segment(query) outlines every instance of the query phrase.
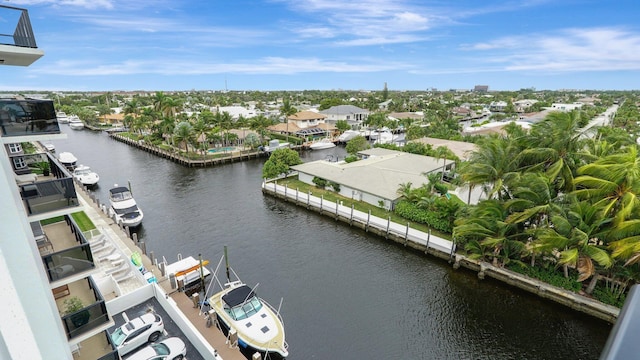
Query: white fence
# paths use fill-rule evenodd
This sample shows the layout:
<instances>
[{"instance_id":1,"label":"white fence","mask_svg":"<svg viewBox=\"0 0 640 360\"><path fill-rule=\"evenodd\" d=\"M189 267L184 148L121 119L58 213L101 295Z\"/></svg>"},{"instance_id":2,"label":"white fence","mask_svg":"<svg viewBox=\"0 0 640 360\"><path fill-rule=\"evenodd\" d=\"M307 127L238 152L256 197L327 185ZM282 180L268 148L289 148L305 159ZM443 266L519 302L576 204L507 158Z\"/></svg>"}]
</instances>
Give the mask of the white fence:
<instances>
[{"instance_id":1,"label":"white fence","mask_svg":"<svg viewBox=\"0 0 640 360\"><path fill-rule=\"evenodd\" d=\"M349 207L326 200L322 197L315 196L310 192L306 193L277 184L277 181L269 182L263 181L262 186L263 190L279 195L283 196L307 207L318 209L322 212L335 214L336 219L339 217L351 223L359 223L365 226L366 229L370 228L374 228L389 235L392 234L405 240L405 242L411 242L451 255L455 252L455 245L452 241L446 240L424 232L409 227L409 224L404 225L393 222L389 218L385 219L377 217L373 215L356 210L352 207Z\"/></svg>"}]
</instances>

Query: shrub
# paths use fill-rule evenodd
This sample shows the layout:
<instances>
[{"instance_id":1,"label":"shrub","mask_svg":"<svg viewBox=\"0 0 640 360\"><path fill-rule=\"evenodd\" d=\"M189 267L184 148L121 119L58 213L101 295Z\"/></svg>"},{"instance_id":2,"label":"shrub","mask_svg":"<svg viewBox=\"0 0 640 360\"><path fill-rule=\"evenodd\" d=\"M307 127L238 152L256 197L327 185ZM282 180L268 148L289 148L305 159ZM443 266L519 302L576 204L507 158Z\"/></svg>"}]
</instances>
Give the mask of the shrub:
<instances>
[{"instance_id":1,"label":"shrub","mask_svg":"<svg viewBox=\"0 0 640 360\"><path fill-rule=\"evenodd\" d=\"M514 265L509 267L510 270L542 281L551 285L569 290L575 292L581 291L582 283L578 282L575 274L570 276L569 278L565 278L563 274L551 264L541 265L532 267L524 265L521 263L517 263Z\"/></svg>"},{"instance_id":2,"label":"shrub","mask_svg":"<svg viewBox=\"0 0 640 360\"><path fill-rule=\"evenodd\" d=\"M353 162L358 161L358 157L355 155L349 155L345 157L344 160L346 163L350 163Z\"/></svg>"},{"instance_id":3,"label":"shrub","mask_svg":"<svg viewBox=\"0 0 640 360\"><path fill-rule=\"evenodd\" d=\"M327 186L328 182L325 179L317 177L314 177L312 181L318 188L323 189Z\"/></svg>"},{"instance_id":4,"label":"shrub","mask_svg":"<svg viewBox=\"0 0 640 360\"><path fill-rule=\"evenodd\" d=\"M329 184L333 189L336 192L340 192L340 184L335 182L330 182Z\"/></svg>"}]
</instances>

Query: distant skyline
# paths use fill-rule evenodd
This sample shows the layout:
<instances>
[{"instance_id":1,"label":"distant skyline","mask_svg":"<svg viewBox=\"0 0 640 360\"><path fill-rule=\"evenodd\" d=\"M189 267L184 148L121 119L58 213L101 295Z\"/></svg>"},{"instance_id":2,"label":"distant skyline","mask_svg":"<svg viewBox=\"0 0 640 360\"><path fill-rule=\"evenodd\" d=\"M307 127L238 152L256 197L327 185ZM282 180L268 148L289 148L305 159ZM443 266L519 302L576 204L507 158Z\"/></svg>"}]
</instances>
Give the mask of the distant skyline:
<instances>
[{"instance_id":1,"label":"distant skyline","mask_svg":"<svg viewBox=\"0 0 640 360\"><path fill-rule=\"evenodd\" d=\"M577 89L592 90L640 90L640 32L637 2L628 0L609 2L598 0L520 0L508 1L364 0L342 1L318 0L192 1L146 0L0 0L0 4L28 9L38 46L46 54L29 67L0 66L0 91L38 90L82 91L153 90L381 90L386 82L389 90L472 89L476 85L488 85L490 90L515 90L534 87L539 90ZM0 10L0 34L12 34L16 22Z\"/></svg>"}]
</instances>

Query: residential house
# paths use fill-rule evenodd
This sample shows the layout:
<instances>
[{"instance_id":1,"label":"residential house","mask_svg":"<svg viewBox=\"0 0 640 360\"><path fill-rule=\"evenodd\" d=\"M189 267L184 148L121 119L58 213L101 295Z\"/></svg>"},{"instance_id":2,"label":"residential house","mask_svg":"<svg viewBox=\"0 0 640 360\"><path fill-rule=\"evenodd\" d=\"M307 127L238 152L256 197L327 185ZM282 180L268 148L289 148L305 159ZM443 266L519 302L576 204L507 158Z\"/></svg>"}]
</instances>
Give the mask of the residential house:
<instances>
[{"instance_id":1,"label":"residential house","mask_svg":"<svg viewBox=\"0 0 640 360\"><path fill-rule=\"evenodd\" d=\"M325 120L326 123L335 125L337 121L341 120L346 122L350 125L351 129L359 129L363 123L367 120L369 114L368 110L359 108L359 107L351 105L338 105L325 110L319 112L327 116Z\"/></svg>"}]
</instances>

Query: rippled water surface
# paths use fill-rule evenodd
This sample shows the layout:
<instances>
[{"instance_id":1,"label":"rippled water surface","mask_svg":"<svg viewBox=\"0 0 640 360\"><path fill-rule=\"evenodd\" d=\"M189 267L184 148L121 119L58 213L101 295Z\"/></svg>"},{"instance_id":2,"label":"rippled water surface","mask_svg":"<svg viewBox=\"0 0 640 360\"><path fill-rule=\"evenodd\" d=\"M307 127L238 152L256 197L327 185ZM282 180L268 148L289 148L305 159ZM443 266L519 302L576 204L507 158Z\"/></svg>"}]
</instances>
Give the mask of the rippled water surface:
<instances>
[{"instance_id":1,"label":"rippled water surface","mask_svg":"<svg viewBox=\"0 0 640 360\"><path fill-rule=\"evenodd\" d=\"M224 245L228 245L231 265L244 281L251 285L259 284L256 291L276 308L283 297L282 312L292 359L597 359L612 326L605 323L490 280L479 281L471 271L455 270L446 262L419 254L333 220L263 195L260 190L262 159L203 169L189 169L110 139L105 134L86 131L73 131L62 125L69 139L54 142L57 152L68 151L74 153L81 163L91 166L101 177L97 195L105 202L108 189L115 183L123 185L131 184L134 195L146 215L139 233L156 256L174 260L177 253L196 256L200 253L215 265L221 257ZM345 155L342 147L302 154L305 161Z\"/></svg>"}]
</instances>

